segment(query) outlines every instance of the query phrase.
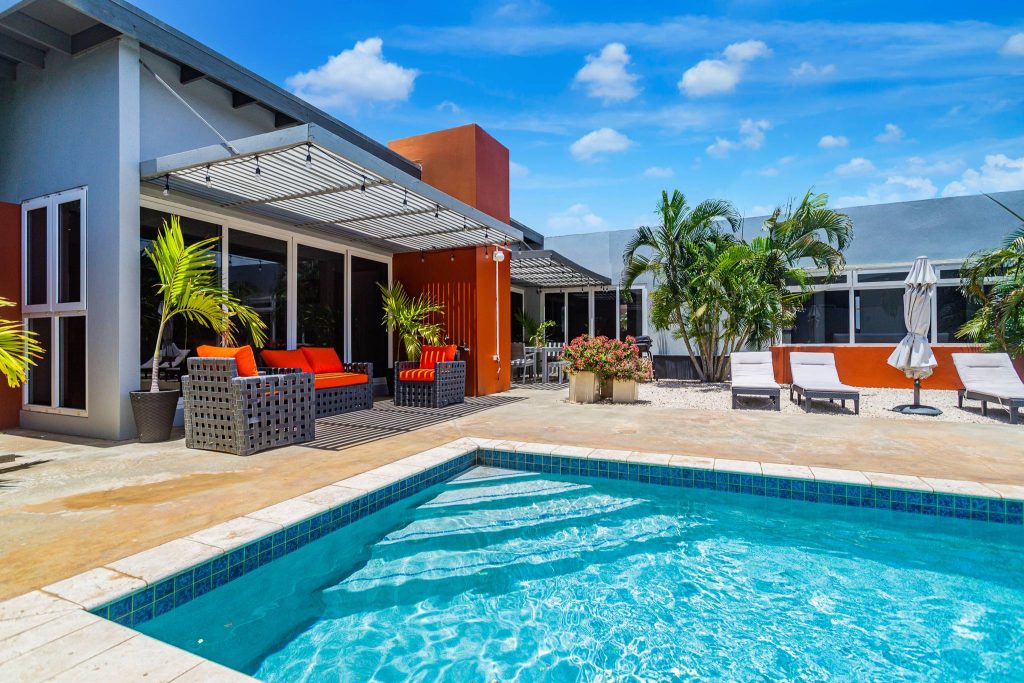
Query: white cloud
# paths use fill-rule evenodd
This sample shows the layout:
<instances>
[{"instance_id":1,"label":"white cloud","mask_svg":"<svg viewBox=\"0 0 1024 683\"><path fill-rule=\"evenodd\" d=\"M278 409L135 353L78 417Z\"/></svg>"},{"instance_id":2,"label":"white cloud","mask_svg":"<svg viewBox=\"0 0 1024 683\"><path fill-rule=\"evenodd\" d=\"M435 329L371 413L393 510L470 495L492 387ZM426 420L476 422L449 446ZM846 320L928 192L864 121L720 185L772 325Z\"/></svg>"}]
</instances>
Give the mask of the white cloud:
<instances>
[{"instance_id":1,"label":"white cloud","mask_svg":"<svg viewBox=\"0 0 1024 683\"><path fill-rule=\"evenodd\" d=\"M643 176L651 178L663 178L672 177L674 174L674 170L670 167L651 166L644 171Z\"/></svg>"},{"instance_id":2,"label":"white cloud","mask_svg":"<svg viewBox=\"0 0 1024 683\"><path fill-rule=\"evenodd\" d=\"M513 178L521 178L529 175L529 170L527 166L510 160L509 165L509 175Z\"/></svg>"},{"instance_id":3,"label":"white cloud","mask_svg":"<svg viewBox=\"0 0 1024 683\"><path fill-rule=\"evenodd\" d=\"M818 143L818 147L824 149L844 148L848 146L849 140L844 136L840 136L826 135L821 137Z\"/></svg>"},{"instance_id":4,"label":"white cloud","mask_svg":"<svg viewBox=\"0 0 1024 683\"><path fill-rule=\"evenodd\" d=\"M382 52L382 40L377 36L356 43L354 47L329 58L326 63L314 69L287 77L286 83L296 95L319 107L334 107L353 108L362 102L389 102L404 101L409 98L419 71L415 69L409 69L384 60Z\"/></svg>"},{"instance_id":5,"label":"white cloud","mask_svg":"<svg viewBox=\"0 0 1024 683\"><path fill-rule=\"evenodd\" d=\"M706 152L711 156L724 159L730 152L743 148L759 150L765 141L765 132L771 128L770 121L764 120L743 119L739 125L739 140L732 140L716 137L716 141L706 148Z\"/></svg>"},{"instance_id":6,"label":"white cloud","mask_svg":"<svg viewBox=\"0 0 1024 683\"><path fill-rule=\"evenodd\" d=\"M875 172L876 168L870 160L862 157L857 157L844 164L837 166L834 170L836 174L842 177L849 177L863 175L867 175Z\"/></svg>"},{"instance_id":7,"label":"white cloud","mask_svg":"<svg viewBox=\"0 0 1024 683\"><path fill-rule=\"evenodd\" d=\"M876 136L875 135L874 141L882 143L893 143L898 142L904 138L904 132L898 125L891 123L887 123L884 128L883 132Z\"/></svg>"},{"instance_id":8,"label":"white cloud","mask_svg":"<svg viewBox=\"0 0 1024 683\"><path fill-rule=\"evenodd\" d=\"M909 174L916 175L947 175L958 172L964 167L964 163L961 159L933 160L928 160L919 156L913 156L906 159L902 166L904 171Z\"/></svg>"},{"instance_id":9,"label":"white cloud","mask_svg":"<svg viewBox=\"0 0 1024 683\"><path fill-rule=\"evenodd\" d=\"M1024 57L1024 32L1010 36L1000 50L1000 53L1005 56L1016 57Z\"/></svg>"},{"instance_id":10,"label":"white cloud","mask_svg":"<svg viewBox=\"0 0 1024 683\"><path fill-rule=\"evenodd\" d=\"M733 92L741 79L747 62L770 55L771 51L764 42L751 40L732 44L726 47L723 53L724 59L711 59L703 60L686 71L678 83L679 90L691 97L701 97L709 95Z\"/></svg>"},{"instance_id":11,"label":"white cloud","mask_svg":"<svg viewBox=\"0 0 1024 683\"><path fill-rule=\"evenodd\" d=\"M758 171L758 174L765 177L774 177L778 176L780 172L778 168L769 166L771 167L765 167Z\"/></svg>"},{"instance_id":12,"label":"white cloud","mask_svg":"<svg viewBox=\"0 0 1024 683\"><path fill-rule=\"evenodd\" d=\"M582 203L576 203L564 211L549 215L546 225L549 229L563 233L582 232L589 232L601 230L607 227L605 220L591 211L587 205Z\"/></svg>"},{"instance_id":13,"label":"white cloud","mask_svg":"<svg viewBox=\"0 0 1024 683\"><path fill-rule=\"evenodd\" d=\"M728 45L723 53L726 59L733 62L745 62L769 56L771 51L764 42L756 40L750 40Z\"/></svg>"},{"instance_id":14,"label":"white cloud","mask_svg":"<svg viewBox=\"0 0 1024 683\"><path fill-rule=\"evenodd\" d=\"M605 104L630 100L636 97L639 93L636 83L638 76L628 71L631 59L623 43L609 43L596 55L587 55L585 64L576 74L574 82L585 86L588 96L601 99Z\"/></svg>"},{"instance_id":15,"label":"white cloud","mask_svg":"<svg viewBox=\"0 0 1024 683\"><path fill-rule=\"evenodd\" d=\"M898 202L929 199L936 196L937 188L931 180L925 177L893 175L887 178L885 182L869 185L863 195L841 197L836 201L837 206L844 207Z\"/></svg>"},{"instance_id":16,"label":"white cloud","mask_svg":"<svg viewBox=\"0 0 1024 683\"><path fill-rule=\"evenodd\" d=\"M571 145L570 150L573 156L580 160L591 160L604 153L619 152L626 150L632 145L632 141L624 135L613 129L605 127L591 132L585 135Z\"/></svg>"},{"instance_id":17,"label":"white cloud","mask_svg":"<svg viewBox=\"0 0 1024 683\"><path fill-rule=\"evenodd\" d=\"M434 108L438 111L448 111L452 113L457 115L462 113L461 107L460 107L455 103L449 100L444 100Z\"/></svg>"},{"instance_id":18,"label":"white cloud","mask_svg":"<svg viewBox=\"0 0 1024 683\"><path fill-rule=\"evenodd\" d=\"M979 170L969 168L964 172L959 180L949 183L942 191L942 196L950 196L988 192L997 192L1024 189L1024 157L1013 159L1003 154L986 155L983 166Z\"/></svg>"},{"instance_id":19,"label":"white cloud","mask_svg":"<svg viewBox=\"0 0 1024 683\"><path fill-rule=\"evenodd\" d=\"M812 80L823 79L834 75L836 69L834 64L827 64L819 67L807 61L803 61L798 67L790 68L790 73L794 78L802 80Z\"/></svg>"}]
</instances>

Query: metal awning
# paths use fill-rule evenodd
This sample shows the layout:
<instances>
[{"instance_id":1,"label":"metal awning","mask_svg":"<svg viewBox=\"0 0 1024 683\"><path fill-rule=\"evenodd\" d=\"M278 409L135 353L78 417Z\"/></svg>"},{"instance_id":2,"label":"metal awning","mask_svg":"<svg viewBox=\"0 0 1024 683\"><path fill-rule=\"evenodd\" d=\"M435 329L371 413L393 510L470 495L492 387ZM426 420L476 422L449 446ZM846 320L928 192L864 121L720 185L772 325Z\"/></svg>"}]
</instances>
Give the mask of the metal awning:
<instances>
[{"instance_id":1,"label":"metal awning","mask_svg":"<svg viewBox=\"0 0 1024 683\"><path fill-rule=\"evenodd\" d=\"M609 286L612 282L609 278L589 270L575 263L557 252L549 250L526 251L512 252L510 262L512 283L517 285L544 288L568 288Z\"/></svg>"},{"instance_id":2,"label":"metal awning","mask_svg":"<svg viewBox=\"0 0 1024 683\"><path fill-rule=\"evenodd\" d=\"M452 197L313 123L295 127L161 157L140 163L141 182L178 194L187 195L230 209L266 217L325 234L371 244L394 252L443 249L521 241L521 231Z\"/></svg>"}]
</instances>

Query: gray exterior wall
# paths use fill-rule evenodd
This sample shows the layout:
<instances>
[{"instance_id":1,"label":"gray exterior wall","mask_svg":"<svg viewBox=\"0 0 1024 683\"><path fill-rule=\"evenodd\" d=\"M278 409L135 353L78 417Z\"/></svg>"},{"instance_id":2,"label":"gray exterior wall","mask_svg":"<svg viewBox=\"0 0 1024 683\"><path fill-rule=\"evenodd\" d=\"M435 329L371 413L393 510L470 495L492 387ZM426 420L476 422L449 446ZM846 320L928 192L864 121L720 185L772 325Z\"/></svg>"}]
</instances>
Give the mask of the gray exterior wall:
<instances>
[{"instance_id":1,"label":"gray exterior wall","mask_svg":"<svg viewBox=\"0 0 1024 683\"><path fill-rule=\"evenodd\" d=\"M87 418L23 411L20 422L24 428L108 438L126 438L135 432L126 392L138 386L138 216L139 194L138 171L138 44L130 38L109 42L74 58L50 51L43 70L20 66L17 80L0 84L0 119L4 122L0 143L0 200L13 203L80 186L88 187L86 232L87 362Z\"/></svg>"}]
</instances>

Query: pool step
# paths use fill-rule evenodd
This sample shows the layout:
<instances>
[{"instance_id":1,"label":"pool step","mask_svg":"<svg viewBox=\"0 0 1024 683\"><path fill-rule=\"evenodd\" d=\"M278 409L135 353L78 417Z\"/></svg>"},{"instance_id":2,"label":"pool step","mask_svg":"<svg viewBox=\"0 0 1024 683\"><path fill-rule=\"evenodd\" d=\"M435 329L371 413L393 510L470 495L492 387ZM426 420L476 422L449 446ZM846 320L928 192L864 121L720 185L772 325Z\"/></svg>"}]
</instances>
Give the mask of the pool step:
<instances>
[{"instance_id":1,"label":"pool step","mask_svg":"<svg viewBox=\"0 0 1024 683\"><path fill-rule=\"evenodd\" d=\"M485 466L475 466L446 483L446 486L456 486L468 484L476 484L513 479L535 478L539 477L540 473Z\"/></svg>"},{"instance_id":2,"label":"pool step","mask_svg":"<svg viewBox=\"0 0 1024 683\"><path fill-rule=\"evenodd\" d=\"M558 496L570 493L586 491L592 488L590 485L546 479L533 478L525 480L503 481L496 483L486 480L482 483L444 488L441 493L421 505L418 509L426 512L443 511L460 508L472 507L480 509L489 506L504 506L519 499Z\"/></svg>"}]
</instances>

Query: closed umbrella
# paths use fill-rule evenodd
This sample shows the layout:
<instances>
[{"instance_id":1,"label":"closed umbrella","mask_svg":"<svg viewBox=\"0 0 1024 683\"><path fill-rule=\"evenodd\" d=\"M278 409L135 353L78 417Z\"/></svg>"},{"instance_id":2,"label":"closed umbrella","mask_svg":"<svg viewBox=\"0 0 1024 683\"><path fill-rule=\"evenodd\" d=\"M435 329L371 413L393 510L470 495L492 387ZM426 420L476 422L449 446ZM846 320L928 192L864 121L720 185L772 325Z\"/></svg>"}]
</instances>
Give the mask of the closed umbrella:
<instances>
[{"instance_id":1,"label":"closed umbrella","mask_svg":"<svg viewBox=\"0 0 1024 683\"><path fill-rule=\"evenodd\" d=\"M936 275L927 257L921 256L916 259L905 281L904 308L904 317L907 333L890 356L887 362L914 380L914 403L901 405L894 408L896 412L924 415L940 415L942 410L920 404L920 382L931 375L937 363L928 340L932 302L935 295Z\"/></svg>"}]
</instances>

